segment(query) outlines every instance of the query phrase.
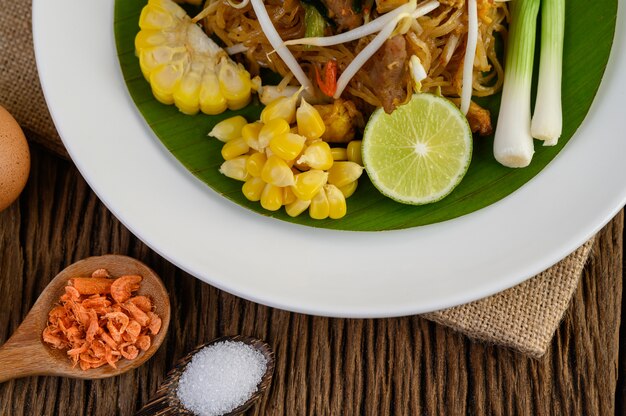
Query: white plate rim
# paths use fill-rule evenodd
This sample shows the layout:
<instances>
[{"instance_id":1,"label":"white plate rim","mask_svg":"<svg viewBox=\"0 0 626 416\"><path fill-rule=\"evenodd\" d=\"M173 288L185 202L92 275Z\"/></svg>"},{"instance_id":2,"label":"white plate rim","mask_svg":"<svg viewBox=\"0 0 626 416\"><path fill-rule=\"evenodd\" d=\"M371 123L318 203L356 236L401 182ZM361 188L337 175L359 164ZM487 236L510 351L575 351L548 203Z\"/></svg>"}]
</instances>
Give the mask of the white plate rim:
<instances>
[{"instance_id":1,"label":"white plate rim","mask_svg":"<svg viewBox=\"0 0 626 416\"><path fill-rule=\"evenodd\" d=\"M197 278L237 296L273 307L315 315L362 318L402 316L433 311L476 300L514 286L555 264L590 238L626 204L626 164L620 159L626 155L626 119L623 115L626 83L618 74L626 72L626 54L616 53L625 47L624 10L619 7L615 36L611 55L600 89L587 117L569 143L541 173L513 194L477 212L446 222L404 230L372 233L337 231L300 226L261 216L224 199L189 173L167 152L145 123L128 94L117 60L113 34L113 2L33 1L33 39L42 88L56 128L76 166L100 199L130 231L162 256Z\"/></svg>"}]
</instances>

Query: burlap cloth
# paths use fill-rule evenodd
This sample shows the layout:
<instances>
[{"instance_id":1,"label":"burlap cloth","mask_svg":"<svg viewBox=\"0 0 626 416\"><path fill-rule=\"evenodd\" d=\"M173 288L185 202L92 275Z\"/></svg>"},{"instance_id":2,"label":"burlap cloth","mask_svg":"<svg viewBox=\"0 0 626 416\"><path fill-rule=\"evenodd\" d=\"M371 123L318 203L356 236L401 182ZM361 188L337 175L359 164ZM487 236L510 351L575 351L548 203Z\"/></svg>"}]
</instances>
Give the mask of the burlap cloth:
<instances>
[{"instance_id":1,"label":"burlap cloth","mask_svg":"<svg viewBox=\"0 0 626 416\"><path fill-rule=\"evenodd\" d=\"M540 274L515 287L479 301L424 315L426 318L459 331L474 339L509 347L538 358L544 354L557 327L570 302L593 243L589 241L559 263ZM30 139L43 145L60 155L67 156L47 109L39 82L34 56L31 25L31 3L27 1L0 0L0 63L0 104L9 110L18 121Z\"/></svg>"}]
</instances>

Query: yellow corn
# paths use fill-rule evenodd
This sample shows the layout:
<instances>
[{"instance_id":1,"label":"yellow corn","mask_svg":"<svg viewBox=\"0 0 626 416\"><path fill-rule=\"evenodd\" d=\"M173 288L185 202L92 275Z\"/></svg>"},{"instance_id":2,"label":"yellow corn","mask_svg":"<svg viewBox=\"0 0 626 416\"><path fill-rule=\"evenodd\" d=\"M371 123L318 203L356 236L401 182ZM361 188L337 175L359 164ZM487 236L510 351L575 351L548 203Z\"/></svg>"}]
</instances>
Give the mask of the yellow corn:
<instances>
[{"instance_id":1,"label":"yellow corn","mask_svg":"<svg viewBox=\"0 0 626 416\"><path fill-rule=\"evenodd\" d=\"M347 209L346 201L345 197L341 191L336 186L331 184L326 184L323 189L325 190L329 206L329 212L328 216L333 219L337 219L341 218L346 215Z\"/></svg>"},{"instance_id":2,"label":"yellow corn","mask_svg":"<svg viewBox=\"0 0 626 416\"><path fill-rule=\"evenodd\" d=\"M292 187L293 192L299 199L306 200L311 200L319 191L327 181L328 173L320 170L313 169L308 171L297 174L294 178L294 183Z\"/></svg>"},{"instance_id":3,"label":"yellow corn","mask_svg":"<svg viewBox=\"0 0 626 416\"><path fill-rule=\"evenodd\" d=\"M309 208L309 214L311 218L316 219L324 219L328 217L330 209L329 201L326 194L325 189L322 187L314 197L311 201L311 204Z\"/></svg>"},{"instance_id":4,"label":"yellow corn","mask_svg":"<svg viewBox=\"0 0 626 416\"><path fill-rule=\"evenodd\" d=\"M141 29L169 29L173 28L178 24L180 20L186 17L186 11L175 4L167 1L157 1L151 0L142 10L139 20L139 25ZM172 3L175 7L172 7Z\"/></svg>"},{"instance_id":5,"label":"yellow corn","mask_svg":"<svg viewBox=\"0 0 626 416\"><path fill-rule=\"evenodd\" d=\"M325 131L325 124L318 111L313 106L306 102L303 98L299 107L296 113L297 124L299 133L300 134L310 139L315 139L320 138Z\"/></svg>"},{"instance_id":6,"label":"yellow corn","mask_svg":"<svg viewBox=\"0 0 626 416\"><path fill-rule=\"evenodd\" d=\"M346 185L337 188L341 191L345 198L348 198L353 195L356 190L358 186L358 180L356 180L351 182Z\"/></svg>"},{"instance_id":7,"label":"yellow corn","mask_svg":"<svg viewBox=\"0 0 626 416\"><path fill-rule=\"evenodd\" d=\"M354 162L348 161L340 161L334 163L332 167L328 171L328 182L338 187L342 187L358 179L361 175L363 171L363 167Z\"/></svg>"},{"instance_id":8,"label":"yellow corn","mask_svg":"<svg viewBox=\"0 0 626 416\"><path fill-rule=\"evenodd\" d=\"M230 141L224 144L221 151L222 157L226 160L234 159L236 157L243 155L249 151L249 147L246 143L243 138L238 138Z\"/></svg>"},{"instance_id":9,"label":"yellow corn","mask_svg":"<svg viewBox=\"0 0 626 416\"><path fill-rule=\"evenodd\" d=\"M361 151L362 145L362 140L353 140L348 143L347 148L347 159L360 165L363 166L362 155Z\"/></svg>"},{"instance_id":10,"label":"yellow corn","mask_svg":"<svg viewBox=\"0 0 626 416\"><path fill-rule=\"evenodd\" d=\"M246 119L239 115L232 117L228 118L217 123L213 128L207 135L217 139L223 142L227 142L230 140L242 137L242 129L247 123Z\"/></svg>"},{"instance_id":11,"label":"yellow corn","mask_svg":"<svg viewBox=\"0 0 626 416\"><path fill-rule=\"evenodd\" d=\"M292 217L297 217L309 207L311 203L311 200L306 200L296 199L295 201L289 204L285 204L285 209L288 215Z\"/></svg>"},{"instance_id":12,"label":"yellow corn","mask_svg":"<svg viewBox=\"0 0 626 416\"><path fill-rule=\"evenodd\" d=\"M294 185L294 175L290 167L282 159L275 155L271 155L267 160L263 167L261 174L261 178L267 183L279 187Z\"/></svg>"},{"instance_id":13,"label":"yellow corn","mask_svg":"<svg viewBox=\"0 0 626 416\"><path fill-rule=\"evenodd\" d=\"M258 78L252 79L244 67L232 61L225 51L206 35L181 7L171 0L150 0L141 13L139 20L140 30L135 39L136 53L139 59L142 72L152 87L153 93L160 102L167 104L175 104L183 113L194 114L200 111L209 114L218 114L229 108L235 110L247 105L251 98L251 91L259 88Z\"/></svg>"},{"instance_id":14,"label":"yellow corn","mask_svg":"<svg viewBox=\"0 0 626 416\"><path fill-rule=\"evenodd\" d=\"M243 126L241 133L242 137L249 147L253 148L257 151L261 152L266 148L260 144L259 139L259 134L262 128L263 128L263 124L257 121L257 122L247 124Z\"/></svg>"},{"instance_id":15,"label":"yellow corn","mask_svg":"<svg viewBox=\"0 0 626 416\"><path fill-rule=\"evenodd\" d=\"M150 82L150 75L153 70L163 65L178 63L182 65L185 60L184 54L186 51L184 47L173 47L165 45L159 45L157 46L144 48L138 51L140 67L145 78Z\"/></svg>"},{"instance_id":16,"label":"yellow corn","mask_svg":"<svg viewBox=\"0 0 626 416\"><path fill-rule=\"evenodd\" d=\"M260 118L262 122L266 123L275 118L281 118L291 124L296 120L296 105L298 98L299 92L289 97L280 97L271 102L262 110Z\"/></svg>"},{"instance_id":17,"label":"yellow corn","mask_svg":"<svg viewBox=\"0 0 626 416\"><path fill-rule=\"evenodd\" d=\"M218 77L221 91L228 103L228 107L232 110L240 109L246 106L251 100L251 84L250 75L243 66L237 64L225 56L220 64Z\"/></svg>"},{"instance_id":18,"label":"yellow corn","mask_svg":"<svg viewBox=\"0 0 626 416\"><path fill-rule=\"evenodd\" d=\"M290 204L296 201L298 199L297 198L290 187L284 187L283 190L283 204L286 205Z\"/></svg>"},{"instance_id":19,"label":"yellow corn","mask_svg":"<svg viewBox=\"0 0 626 416\"><path fill-rule=\"evenodd\" d=\"M347 152L346 148L338 147L333 147L335 148L331 148L331 153L334 161L343 161L348 160Z\"/></svg>"},{"instance_id":20,"label":"yellow corn","mask_svg":"<svg viewBox=\"0 0 626 416\"><path fill-rule=\"evenodd\" d=\"M251 177L246 181L242 187L242 192L247 199L251 201L259 201L266 184L260 177Z\"/></svg>"},{"instance_id":21,"label":"yellow corn","mask_svg":"<svg viewBox=\"0 0 626 416\"><path fill-rule=\"evenodd\" d=\"M261 147L265 148L270 145L271 140L275 137L282 135L289 132L290 128L289 124L284 119L278 118L274 118L266 123L260 131L258 137L259 135L259 142Z\"/></svg>"},{"instance_id":22,"label":"yellow corn","mask_svg":"<svg viewBox=\"0 0 626 416\"><path fill-rule=\"evenodd\" d=\"M304 164L314 169L327 170L333 166L333 157L329 144L323 141L319 140L310 144L304 151L298 160L297 159L298 164Z\"/></svg>"},{"instance_id":23,"label":"yellow corn","mask_svg":"<svg viewBox=\"0 0 626 416\"><path fill-rule=\"evenodd\" d=\"M203 67L203 65L196 63L192 63L190 69L185 73L180 81L174 89L173 95L174 103L184 114L193 115L199 112L200 108L199 98L201 86Z\"/></svg>"},{"instance_id":24,"label":"yellow corn","mask_svg":"<svg viewBox=\"0 0 626 416\"><path fill-rule=\"evenodd\" d=\"M283 192L281 188L268 183L265 186L262 192L260 201L263 208L271 211L275 211L281 208L283 204Z\"/></svg>"},{"instance_id":25,"label":"yellow corn","mask_svg":"<svg viewBox=\"0 0 626 416\"><path fill-rule=\"evenodd\" d=\"M206 71L203 76L199 99L201 111L206 114L211 115L219 114L227 109L227 102L220 90L218 78L214 72Z\"/></svg>"},{"instance_id":26,"label":"yellow corn","mask_svg":"<svg viewBox=\"0 0 626 416\"><path fill-rule=\"evenodd\" d=\"M267 160L265 153L260 152L256 152L251 155L247 158L246 166L247 172L251 175L255 177L260 177L262 172L263 167Z\"/></svg>"},{"instance_id":27,"label":"yellow corn","mask_svg":"<svg viewBox=\"0 0 626 416\"><path fill-rule=\"evenodd\" d=\"M154 69L150 74L150 82L153 94L157 100L164 104L174 104L174 99L173 94L174 90L184 74L184 68L182 63L178 63L174 64L168 64L162 65Z\"/></svg>"},{"instance_id":28,"label":"yellow corn","mask_svg":"<svg viewBox=\"0 0 626 416\"><path fill-rule=\"evenodd\" d=\"M244 181L248 180L250 176L246 168L246 164L249 157L248 155L242 155L229 160L227 160L220 166L219 172L230 178L237 180Z\"/></svg>"},{"instance_id":29,"label":"yellow corn","mask_svg":"<svg viewBox=\"0 0 626 416\"><path fill-rule=\"evenodd\" d=\"M270 148L273 153L285 160L293 161L303 149L306 138L297 134L287 132L273 137L270 143Z\"/></svg>"}]
</instances>

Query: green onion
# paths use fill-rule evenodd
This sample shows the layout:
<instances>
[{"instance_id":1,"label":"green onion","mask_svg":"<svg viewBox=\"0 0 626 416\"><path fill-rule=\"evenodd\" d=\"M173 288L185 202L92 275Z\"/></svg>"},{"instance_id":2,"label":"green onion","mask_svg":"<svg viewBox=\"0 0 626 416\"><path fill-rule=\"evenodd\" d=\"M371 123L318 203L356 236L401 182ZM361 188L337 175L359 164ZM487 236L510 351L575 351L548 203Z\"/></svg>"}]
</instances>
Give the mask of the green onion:
<instances>
[{"instance_id":1,"label":"green onion","mask_svg":"<svg viewBox=\"0 0 626 416\"><path fill-rule=\"evenodd\" d=\"M529 165L534 152L533 141L530 130L531 118L531 88L537 19L540 0L512 0L510 10L511 21L506 55L504 80L501 104L494 141L494 155L497 161L507 167L524 167Z\"/></svg>"},{"instance_id":2,"label":"green onion","mask_svg":"<svg viewBox=\"0 0 626 416\"><path fill-rule=\"evenodd\" d=\"M324 35L324 31L326 23L324 18L314 6L307 4L303 4L305 11L305 38L316 37L321 37Z\"/></svg>"},{"instance_id":3,"label":"green onion","mask_svg":"<svg viewBox=\"0 0 626 416\"><path fill-rule=\"evenodd\" d=\"M537 97L531 125L531 133L533 137L544 141L545 146L556 145L562 131L561 85L565 14L565 0L543 0L541 7L542 18L540 62Z\"/></svg>"}]
</instances>

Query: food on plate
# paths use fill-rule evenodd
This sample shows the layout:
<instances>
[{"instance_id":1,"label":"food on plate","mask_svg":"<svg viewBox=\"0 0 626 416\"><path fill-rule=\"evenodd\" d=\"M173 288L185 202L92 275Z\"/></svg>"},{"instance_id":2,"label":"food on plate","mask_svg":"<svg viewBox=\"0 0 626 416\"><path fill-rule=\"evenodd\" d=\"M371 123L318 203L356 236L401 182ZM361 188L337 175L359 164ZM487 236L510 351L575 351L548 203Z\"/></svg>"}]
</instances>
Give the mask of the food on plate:
<instances>
[{"instance_id":1,"label":"food on plate","mask_svg":"<svg viewBox=\"0 0 626 416\"><path fill-rule=\"evenodd\" d=\"M234 62L223 49L203 33L201 28L187 14L183 9L171 0L150 0L140 15L139 25L141 29L135 39L135 47L143 75L150 84L155 97L164 104L174 104L185 114L195 114L201 111L207 114L220 114L227 109L236 110L244 107L250 102L252 90L257 88L260 82L257 78L252 80L247 70L241 65Z\"/></svg>"},{"instance_id":2,"label":"food on plate","mask_svg":"<svg viewBox=\"0 0 626 416\"><path fill-rule=\"evenodd\" d=\"M236 116L217 124L209 134L225 142L220 151L225 161L219 171L232 179L243 181L243 194L272 212L284 206L289 215L298 215L307 209L313 218L339 218L345 215L345 198L353 193L362 171L362 156L370 179L382 193L402 203L422 204L437 201L451 192L466 172L472 154L472 132L489 136L493 130L490 112L471 98L493 95L505 87L494 144L495 159L509 168L529 165L534 149L532 135L553 146L561 132L560 87L564 0L544 0L540 81L546 91L536 105L531 133L530 85L539 0L321 0L207 0L193 19L171 0L150 0L141 13L136 48L142 70L158 100L175 105L184 112L213 114L246 106L256 91L265 107L258 121ZM506 59L506 75L498 57L499 44L507 37L507 22L511 30ZM265 68L282 77L276 85L261 85L260 76ZM305 183L313 186L305 192L298 188ZM396 142L402 141L406 149L399 151ZM365 133L362 149L360 138Z\"/></svg>"},{"instance_id":3,"label":"food on plate","mask_svg":"<svg viewBox=\"0 0 626 416\"><path fill-rule=\"evenodd\" d=\"M0 106L0 211L4 210L17 199L25 186L29 175L30 167L30 156L28 144L24 135L18 123L7 110Z\"/></svg>"},{"instance_id":4,"label":"food on plate","mask_svg":"<svg viewBox=\"0 0 626 416\"><path fill-rule=\"evenodd\" d=\"M137 275L128 275L112 278L106 269L98 269L89 277L77 277L70 279L57 305L48 313L48 323L42 334L43 341L54 348L65 350L73 365L78 365L84 370L100 367L107 364L114 368L120 359L134 360L140 352L148 350L152 343L151 335L159 334L162 323L161 319L154 311L154 305L149 297L135 294L140 288L142 277Z\"/></svg>"},{"instance_id":5,"label":"food on plate","mask_svg":"<svg viewBox=\"0 0 626 416\"><path fill-rule=\"evenodd\" d=\"M440 200L450 193L462 179L468 169L472 152L472 134L466 119L457 107L448 100L431 94L424 93L415 95L408 104L400 107L391 114L387 114L379 109L373 115L366 128L363 140L363 160L372 183L385 195L399 202L418 205L430 203ZM406 134L401 127L406 125L411 134Z\"/></svg>"},{"instance_id":6,"label":"food on plate","mask_svg":"<svg viewBox=\"0 0 626 416\"><path fill-rule=\"evenodd\" d=\"M530 164L534 151L533 138L543 140L545 145L556 145L562 129L561 92L561 82L565 0L541 0L542 13L542 40L541 45L539 82L534 114L531 120L531 91L537 20L540 4L540 0L515 0L510 7L511 19L506 65L507 70L504 80L502 99L494 141L494 157L503 165L509 167L525 167Z\"/></svg>"},{"instance_id":7,"label":"food on plate","mask_svg":"<svg viewBox=\"0 0 626 416\"><path fill-rule=\"evenodd\" d=\"M335 152L323 138L326 128L326 122L316 108L302 99L298 106L295 96L278 98L262 111L260 120L244 124L239 115L222 121L213 128L209 135L225 142L222 148L222 155L225 160L219 171L230 178L244 182L242 189L244 196L251 201L260 201L261 206L268 211L276 211L284 206L287 214L294 217L308 210L312 219L339 219L347 213L346 198L352 195L357 186L357 182L363 171L360 155L360 141L351 141L342 152Z\"/></svg>"}]
</instances>

